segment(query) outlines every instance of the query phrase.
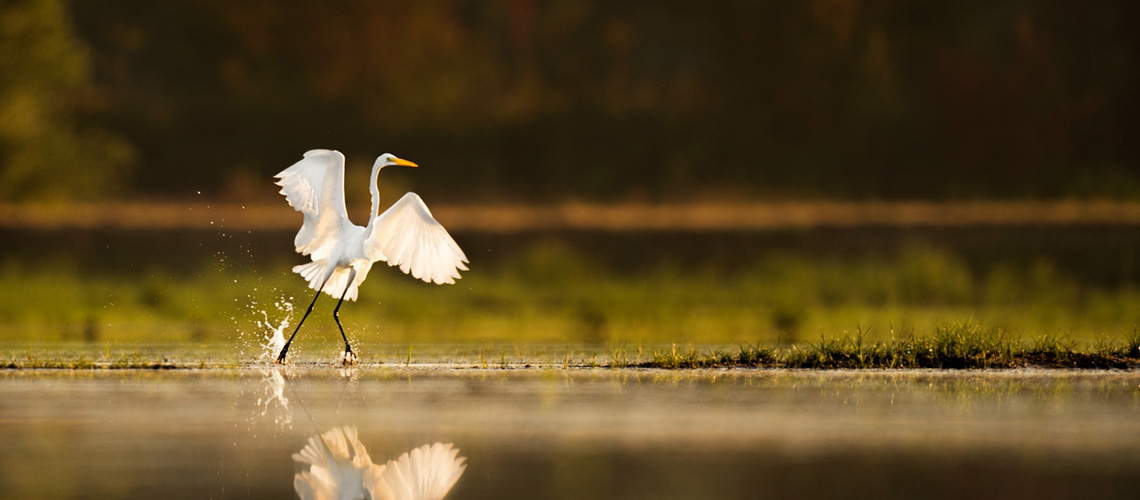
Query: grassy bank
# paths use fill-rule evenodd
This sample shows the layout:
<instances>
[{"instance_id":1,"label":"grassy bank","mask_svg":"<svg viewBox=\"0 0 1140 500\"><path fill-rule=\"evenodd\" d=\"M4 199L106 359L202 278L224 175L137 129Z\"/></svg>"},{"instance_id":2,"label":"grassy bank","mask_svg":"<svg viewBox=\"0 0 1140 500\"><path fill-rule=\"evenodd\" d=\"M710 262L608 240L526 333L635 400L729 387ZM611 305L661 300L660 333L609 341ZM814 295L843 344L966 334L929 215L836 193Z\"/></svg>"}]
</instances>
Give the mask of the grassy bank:
<instances>
[{"instance_id":1,"label":"grassy bank","mask_svg":"<svg viewBox=\"0 0 1140 500\"><path fill-rule=\"evenodd\" d=\"M361 367L514 369L529 368L556 369L600 368L613 369L916 369L1009 369L1030 367L1060 369L1132 369L1140 367L1140 331L1114 337L1105 336L1089 343L1048 335L1026 339L1008 336L1005 332L968 323L939 325L930 335L870 341L859 332L810 342L780 345L742 344L732 348L683 346L569 345L565 346L472 344L384 345L372 344L358 345ZM0 369L185 369L269 367L272 358L263 347L239 351L230 346L208 348L175 344L162 346L92 348L74 345L57 345L49 349L31 345L10 349L0 360ZM294 356L293 363L303 367L336 366L336 352L307 344L304 355Z\"/></svg>"}]
</instances>

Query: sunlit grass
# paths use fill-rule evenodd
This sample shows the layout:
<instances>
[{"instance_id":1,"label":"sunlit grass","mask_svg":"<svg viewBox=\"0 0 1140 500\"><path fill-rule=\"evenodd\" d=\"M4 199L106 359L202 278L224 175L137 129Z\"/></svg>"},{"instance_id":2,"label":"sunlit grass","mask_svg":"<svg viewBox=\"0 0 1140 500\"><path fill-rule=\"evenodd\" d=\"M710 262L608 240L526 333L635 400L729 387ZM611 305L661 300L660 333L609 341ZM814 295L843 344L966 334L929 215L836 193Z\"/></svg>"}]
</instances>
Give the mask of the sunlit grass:
<instances>
[{"instance_id":1,"label":"sunlit grass","mask_svg":"<svg viewBox=\"0 0 1140 500\"><path fill-rule=\"evenodd\" d=\"M379 263L362 288L360 302L345 305L340 312L346 328L355 340L399 344L444 342L617 345L780 345L838 342L847 337L869 342L929 336L944 324L966 321L1010 338L1058 337L1086 342L1127 334L1140 324L1140 296L1130 287L1094 287L1059 273L1047 260L975 270L951 254L924 246L907 248L895 259L812 259L783 254L758 256L753 266L719 267L713 263L686 265L665 263L633 271L592 266L588 259L554 243L530 248L517 263L487 270L476 265L454 286L425 285ZM292 262L245 266L209 262L188 270L141 270L125 277L59 265L22 268L10 262L0 267L0 341L42 341L227 343L263 334L269 324L295 323L312 296L302 281L287 270ZM335 299L322 297L300 338L330 339L339 336L330 317Z\"/></svg>"},{"instance_id":2,"label":"sunlit grass","mask_svg":"<svg viewBox=\"0 0 1140 500\"><path fill-rule=\"evenodd\" d=\"M674 370L713 369L1009 369L1033 367L1071 369L1132 369L1140 367L1140 330L1116 337L1102 337L1092 342L1082 342L1061 336L1044 335L1026 339L1009 336L1005 332L965 322L942 325L929 335L913 335L898 339L868 340L860 333L785 345L740 344L736 346L658 345L556 345L474 343L462 344L365 344L358 346L361 355L357 368L420 369L657 369ZM259 349L241 350L229 346L191 346L184 344L140 347L63 343L45 347L30 343L20 346L0 347L0 369L70 369L74 370L252 368L268 368L272 358L259 354ZM337 367L338 351L319 347L303 350L292 358L291 365L303 367Z\"/></svg>"},{"instance_id":3,"label":"sunlit grass","mask_svg":"<svg viewBox=\"0 0 1140 500\"><path fill-rule=\"evenodd\" d=\"M1140 366L1140 333L1135 332L1115 339L1102 339L1091 344L1084 344L1065 337L1045 335L1026 341L1011 337L1002 332L967 323L940 326L931 336L918 336L880 341L867 341L861 333L835 338L822 338L817 342L774 348L745 345L735 350L679 350L674 345L671 350L654 351L650 359L632 364L641 367L672 369L683 368L795 368L820 369L1005 369L1022 367L1124 369Z\"/></svg>"}]
</instances>

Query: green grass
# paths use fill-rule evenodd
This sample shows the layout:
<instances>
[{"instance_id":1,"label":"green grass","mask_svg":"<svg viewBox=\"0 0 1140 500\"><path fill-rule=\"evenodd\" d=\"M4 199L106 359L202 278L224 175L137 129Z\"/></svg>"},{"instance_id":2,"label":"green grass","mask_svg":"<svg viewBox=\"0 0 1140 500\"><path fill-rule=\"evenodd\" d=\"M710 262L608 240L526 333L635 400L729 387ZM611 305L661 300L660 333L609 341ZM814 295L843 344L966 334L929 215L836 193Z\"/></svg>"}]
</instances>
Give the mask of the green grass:
<instances>
[{"instance_id":1,"label":"green grass","mask_svg":"<svg viewBox=\"0 0 1140 500\"><path fill-rule=\"evenodd\" d=\"M906 248L895 258L812 259L784 254L760 255L752 265L729 267L708 263L688 265L663 263L633 271L601 267L556 242L525 249L517 263L487 270L475 265L454 287L423 284L381 264L373 269L357 303L345 304L340 313L346 328L355 340L405 344L442 342L616 345L732 345L746 343L769 345L818 345L820 353L837 349L836 343L852 342L854 351L935 331L943 324L969 321L1010 338L1062 337L1084 342L1126 334L1140 324L1140 294L1130 286L1091 286L1058 271L1047 259L975 269L949 253L922 245ZM0 266L0 341L175 342L230 342L263 335L267 323L297 322L312 293L289 269L295 260L240 267L220 259L191 269L141 270L130 275L112 275L60 264L25 268L12 261ZM321 339L339 336L330 316L336 300L323 296L301 335ZM859 332L845 340L844 331ZM952 343L935 347L953 349Z\"/></svg>"},{"instance_id":2,"label":"green grass","mask_svg":"<svg viewBox=\"0 0 1140 500\"><path fill-rule=\"evenodd\" d=\"M861 332L810 342L778 346L742 344L734 348L667 345L647 348L616 345L606 348L579 345L551 346L442 345L416 346L391 345L373 352L377 345L363 345L360 368L387 367L397 369L443 368L508 369L532 368L549 369L776 369L1007 369L1031 367L1069 369L1131 369L1140 367L1140 330L1115 338L1103 337L1090 344L1048 334L1026 340L1009 336L1001 331L965 322L939 326L932 335L868 341ZM72 345L61 344L52 349L27 348L10 350L6 360L0 357L0 369L179 369L268 367L269 360L254 353L242 353L228 347L194 349L178 344L156 348L93 348L84 344ZM335 367L335 351L310 353L292 362L303 367Z\"/></svg>"},{"instance_id":3,"label":"green grass","mask_svg":"<svg viewBox=\"0 0 1140 500\"><path fill-rule=\"evenodd\" d=\"M779 366L776 348L742 345L735 351L718 348L699 350L694 348L680 349L674 344L668 350L653 350L648 360L642 361L640 355L633 362L628 362L626 354L614 354L613 359L623 359L622 363L611 362L610 367L625 367L630 366L643 368L682 369L735 368L747 367L754 368Z\"/></svg>"},{"instance_id":4,"label":"green grass","mask_svg":"<svg viewBox=\"0 0 1140 500\"><path fill-rule=\"evenodd\" d=\"M34 348L10 349L5 357L0 357L0 369L14 369L25 370L48 369L90 370L145 369L161 370L174 369L197 369L233 367L248 363L223 362L226 356L205 356L197 355L184 348L177 348L170 351L180 351L181 355L171 355L165 352L139 348L117 349L94 349L89 346L57 346L53 349Z\"/></svg>"},{"instance_id":5,"label":"green grass","mask_svg":"<svg viewBox=\"0 0 1140 500\"><path fill-rule=\"evenodd\" d=\"M647 361L623 362L619 366L671 369L698 368L774 368L829 369L1001 369L1030 367L1063 368L1126 369L1140 367L1140 333L1136 332L1116 339L1103 338L1092 344L1083 344L1067 338L1048 335L1034 338L1028 342L1007 336L1004 332L966 323L939 326L932 336L876 341L866 341L861 332L834 338L821 338L818 342L775 348L745 345L734 351L686 349L654 350ZM614 355L624 360L626 355Z\"/></svg>"}]
</instances>

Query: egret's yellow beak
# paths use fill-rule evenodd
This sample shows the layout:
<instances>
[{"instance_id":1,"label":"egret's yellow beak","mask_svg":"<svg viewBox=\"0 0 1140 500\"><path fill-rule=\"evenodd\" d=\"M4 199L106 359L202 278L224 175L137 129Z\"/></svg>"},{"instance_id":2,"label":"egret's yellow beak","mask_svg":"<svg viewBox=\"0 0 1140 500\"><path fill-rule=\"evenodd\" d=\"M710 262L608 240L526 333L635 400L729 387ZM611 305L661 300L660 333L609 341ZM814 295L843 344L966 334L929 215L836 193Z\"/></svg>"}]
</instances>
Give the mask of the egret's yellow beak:
<instances>
[{"instance_id":1,"label":"egret's yellow beak","mask_svg":"<svg viewBox=\"0 0 1140 500\"><path fill-rule=\"evenodd\" d=\"M419 167L416 163L399 158L393 156L392 161L396 164L401 166L412 167Z\"/></svg>"}]
</instances>

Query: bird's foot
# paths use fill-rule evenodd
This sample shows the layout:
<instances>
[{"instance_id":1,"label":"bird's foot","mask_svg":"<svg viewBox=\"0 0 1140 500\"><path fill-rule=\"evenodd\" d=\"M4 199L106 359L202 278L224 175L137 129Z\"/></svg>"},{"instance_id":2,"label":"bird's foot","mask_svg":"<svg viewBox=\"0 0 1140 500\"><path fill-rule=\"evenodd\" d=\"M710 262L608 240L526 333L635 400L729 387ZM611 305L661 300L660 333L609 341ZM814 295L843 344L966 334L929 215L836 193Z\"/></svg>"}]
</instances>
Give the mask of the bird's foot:
<instances>
[{"instance_id":1,"label":"bird's foot","mask_svg":"<svg viewBox=\"0 0 1140 500\"><path fill-rule=\"evenodd\" d=\"M283 348L275 362L275 364L284 365L288 364L287 357L287 351L288 347Z\"/></svg>"},{"instance_id":2,"label":"bird's foot","mask_svg":"<svg viewBox=\"0 0 1140 500\"><path fill-rule=\"evenodd\" d=\"M357 364L358 359L355 353L351 349L346 347L346 351L342 353L339 360L342 366L353 366Z\"/></svg>"}]
</instances>

